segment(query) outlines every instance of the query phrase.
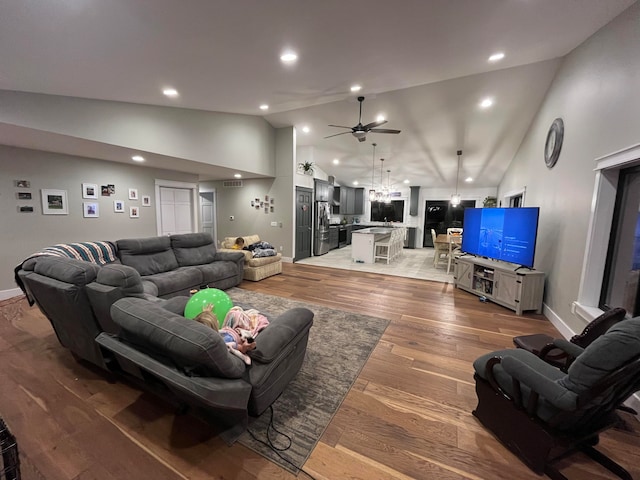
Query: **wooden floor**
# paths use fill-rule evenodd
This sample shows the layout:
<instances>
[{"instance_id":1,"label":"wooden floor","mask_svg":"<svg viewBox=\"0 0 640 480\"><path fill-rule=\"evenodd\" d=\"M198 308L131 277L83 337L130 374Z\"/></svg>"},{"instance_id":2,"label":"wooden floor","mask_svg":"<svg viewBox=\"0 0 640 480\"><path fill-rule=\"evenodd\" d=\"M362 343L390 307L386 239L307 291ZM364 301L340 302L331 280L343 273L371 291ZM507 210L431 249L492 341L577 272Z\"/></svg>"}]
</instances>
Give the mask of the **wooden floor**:
<instances>
[{"instance_id":1,"label":"wooden floor","mask_svg":"<svg viewBox=\"0 0 640 480\"><path fill-rule=\"evenodd\" d=\"M501 306L479 302L477 297L446 284L285 263L283 274L257 282L242 282L242 288L320 305L388 318L391 324L303 469L317 479L540 479L490 435L471 414L476 404L471 362L485 352L512 346L513 335L541 332L559 335L543 316L532 314L519 317ZM170 406L76 360L58 342L47 320L21 297L0 302L0 414L16 437L20 448L22 479L262 479L292 479L296 477L238 444L230 447L211 435L210 429L188 415L176 416ZM640 425L629 415L628 430L611 430L602 436L599 448L628 468L634 477L640 478ZM602 479L615 477L579 455L563 462L563 472L572 479Z\"/></svg>"}]
</instances>

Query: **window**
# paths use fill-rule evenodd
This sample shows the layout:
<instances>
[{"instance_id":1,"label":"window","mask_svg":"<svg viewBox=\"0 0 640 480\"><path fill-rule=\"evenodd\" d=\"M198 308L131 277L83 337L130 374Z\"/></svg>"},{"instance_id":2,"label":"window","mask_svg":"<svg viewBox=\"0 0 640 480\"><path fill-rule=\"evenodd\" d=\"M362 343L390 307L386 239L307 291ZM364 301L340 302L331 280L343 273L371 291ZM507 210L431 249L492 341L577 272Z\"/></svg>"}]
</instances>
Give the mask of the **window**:
<instances>
[{"instance_id":1,"label":"window","mask_svg":"<svg viewBox=\"0 0 640 480\"><path fill-rule=\"evenodd\" d=\"M619 306L624 307L631 316L636 316L639 312L638 281L640 270L640 165L621 170L619 178L613 219L605 269L604 278L599 306L604 310Z\"/></svg>"},{"instance_id":2,"label":"window","mask_svg":"<svg viewBox=\"0 0 640 480\"><path fill-rule=\"evenodd\" d=\"M572 308L576 314L588 321L592 320L603 312L601 307L604 289L613 291L616 287L608 287L618 273L612 269L606 269L609 250L613 259L614 248L609 248L611 243L619 242L621 237L615 235L614 225L619 225L613 220L622 214L617 209L616 200L621 197L617 194L622 186L620 179L623 171L640 166L640 144L638 144L599 158L595 160L595 169L596 173L591 215L584 258L580 287L577 300L573 304ZM605 280L605 270L610 273ZM618 239L612 240L612 236ZM636 209L638 204L636 200Z\"/></svg>"}]
</instances>

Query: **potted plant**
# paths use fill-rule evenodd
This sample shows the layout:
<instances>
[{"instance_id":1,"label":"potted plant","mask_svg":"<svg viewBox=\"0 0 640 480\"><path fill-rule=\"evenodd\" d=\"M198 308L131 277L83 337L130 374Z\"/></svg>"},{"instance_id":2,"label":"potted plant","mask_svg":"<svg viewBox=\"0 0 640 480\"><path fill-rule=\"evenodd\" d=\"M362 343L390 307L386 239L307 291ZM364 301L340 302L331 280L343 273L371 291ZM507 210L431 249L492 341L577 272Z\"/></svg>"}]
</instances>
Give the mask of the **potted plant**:
<instances>
[{"instance_id":1,"label":"potted plant","mask_svg":"<svg viewBox=\"0 0 640 480\"><path fill-rule=\"evenodd\" d=\"M497 198L492 196L487 196L483 201L483 206L486 208L492 208L497 206Z\"/></svg>"},{"instance_id":2,"label":"potted plant","mask_svg":"<svg viewBox=\"0 0 640 480\"><path fill-rule=\"evenodd\" d=\"M303 162L305 163L300 163L299 162L298 167L302 172L304 174L309 175L313 175L314 171L314 163L312 162Z\"/></svg>"}]
</instances>

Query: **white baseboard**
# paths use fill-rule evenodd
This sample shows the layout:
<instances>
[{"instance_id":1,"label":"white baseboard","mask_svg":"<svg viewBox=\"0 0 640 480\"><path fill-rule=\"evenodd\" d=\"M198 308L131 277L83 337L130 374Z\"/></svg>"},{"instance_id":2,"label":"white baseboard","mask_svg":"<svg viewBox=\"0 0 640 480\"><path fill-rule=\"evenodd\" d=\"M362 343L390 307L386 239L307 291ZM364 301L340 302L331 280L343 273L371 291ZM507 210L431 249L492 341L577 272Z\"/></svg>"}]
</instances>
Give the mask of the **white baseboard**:
<instances>
[{"instance_id":1,"label":"white baseboard","mask_svg":"<svg viewBox=\"0 0 640 480\"><path fill-rule=\"evenodd\" d=\"M19 288L15 288L13 289L12 289L0 291L0 301L1 301L17 296L22 295L23 293Z\"/></svg>"},{"instance_id":2,"label":"white baseboard","mask_svg":"<svg viewBox=\"0 0 640 480\"><path fill-rule=\"evenodd\" d=\"M558 315L545 304L543 304L543 313L549 320L559 331L565 339L569 339L576 334Z\"/></svg>"}]
</instances>

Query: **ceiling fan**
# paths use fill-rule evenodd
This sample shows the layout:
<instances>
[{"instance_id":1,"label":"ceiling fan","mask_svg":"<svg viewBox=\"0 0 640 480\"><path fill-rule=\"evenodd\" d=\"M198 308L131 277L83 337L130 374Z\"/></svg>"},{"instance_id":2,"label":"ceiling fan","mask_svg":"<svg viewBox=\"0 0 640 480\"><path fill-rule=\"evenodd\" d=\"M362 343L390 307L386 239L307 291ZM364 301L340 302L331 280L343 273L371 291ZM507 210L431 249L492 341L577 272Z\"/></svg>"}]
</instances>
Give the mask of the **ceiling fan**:
<instances>
[{"instance_id":1,"label":"ceiling fan","mask_svg":"<svg viewBox=\"0 0 640 480\"><path fill-rule=\"evenodd\" d=\"M371 132L375 133L398 134L402 131L398 130L390 129L384 129L376 128L388 122L385 120L375 121L365 125L362 125L361 121L362 113L362 103L366 97L360 96L356 98L360 104L360 111L358 124L353 127L349 127L337 125L329 125L330 127L345 128L351 131L339 133L325 137L323 138L328 138L349 133L350 133L361 142L365 142L367 133Z\"/></svg>"}]
</instances>

